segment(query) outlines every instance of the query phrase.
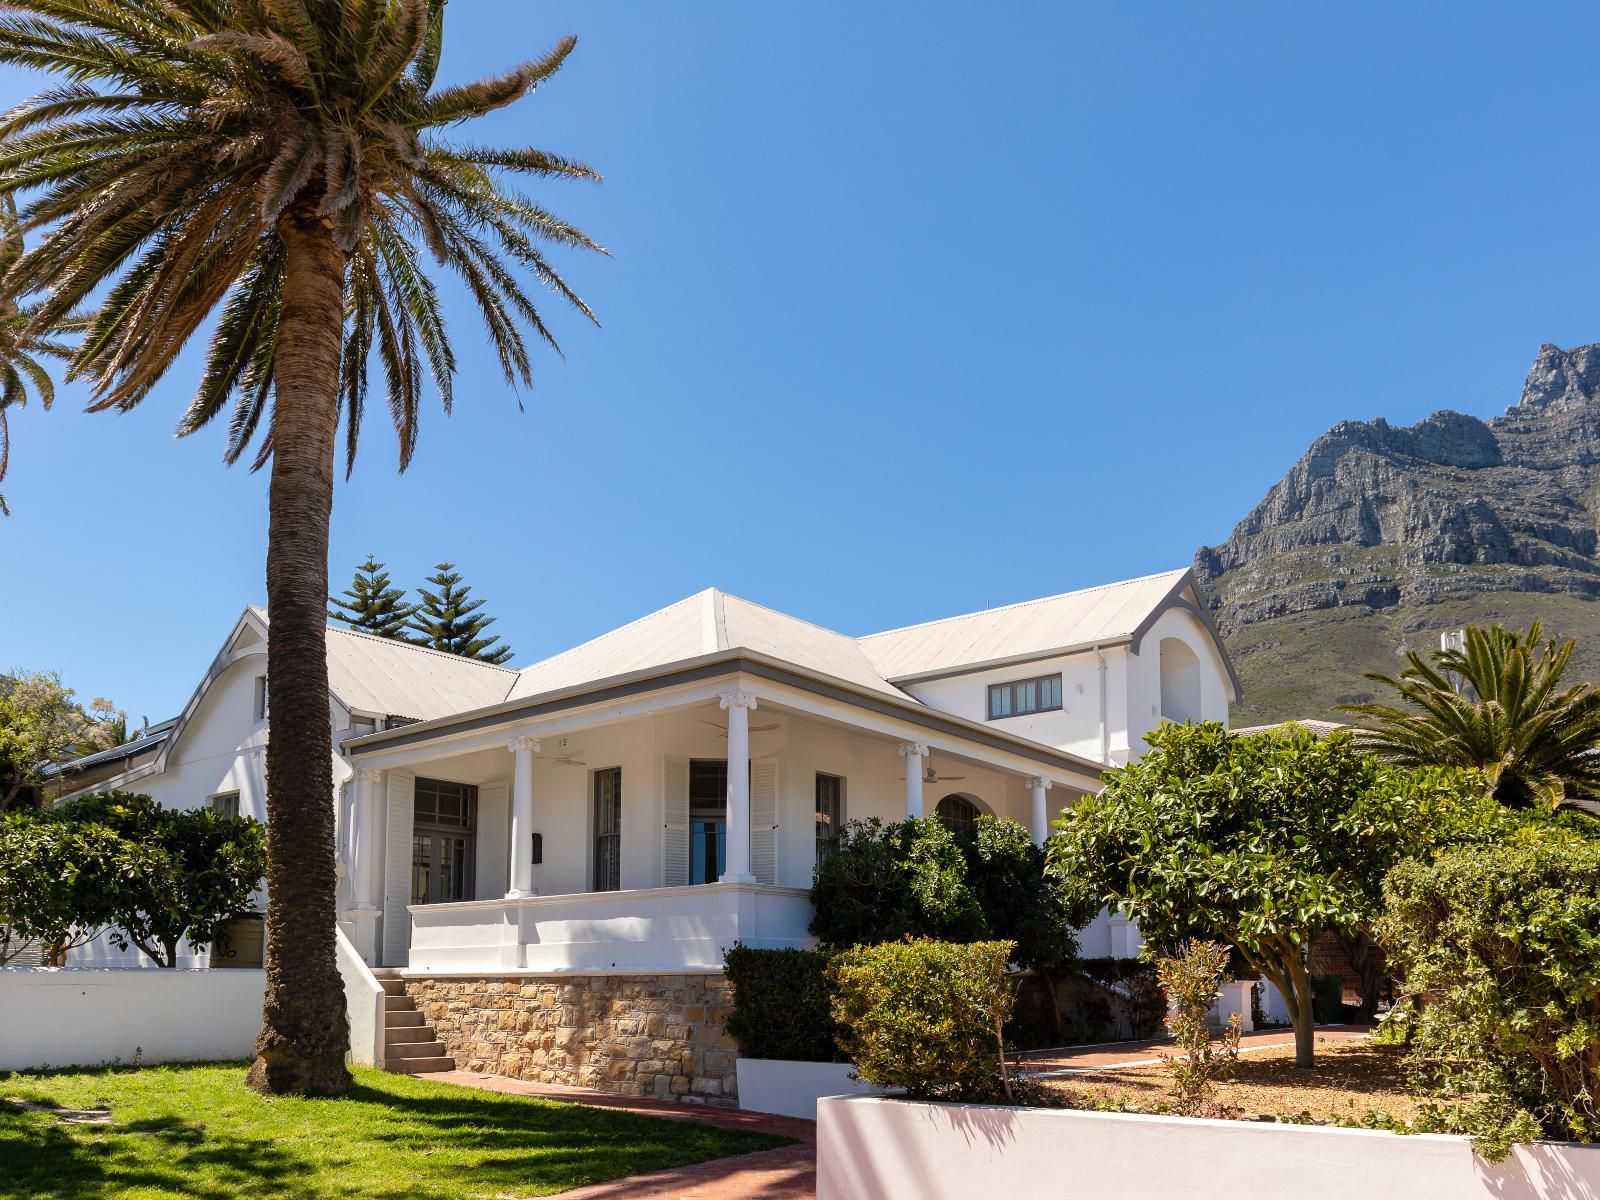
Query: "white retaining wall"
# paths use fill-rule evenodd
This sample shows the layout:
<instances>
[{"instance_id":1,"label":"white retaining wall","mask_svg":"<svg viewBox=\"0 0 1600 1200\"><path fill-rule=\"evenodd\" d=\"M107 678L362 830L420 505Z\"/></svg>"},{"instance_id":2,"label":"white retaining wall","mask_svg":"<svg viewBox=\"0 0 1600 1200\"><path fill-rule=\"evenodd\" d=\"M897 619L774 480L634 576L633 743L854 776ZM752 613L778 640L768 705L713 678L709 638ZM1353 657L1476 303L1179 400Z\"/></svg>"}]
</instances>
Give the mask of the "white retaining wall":
<instances>
[{"instance_id":1,"label":"white retaining wall","mask_svg":"<svg viewBox=\"0 0 1600 1200\"><path fill-rule=\"evenodd\" d=\"M1056 1110L933 1104L869 1097L827 1098L818 1103L817 1200L879 1200L884 1197L955 1200L979 1196L1066 1195L1103 1196L1126 1200L1262 1196L1282 1196L1302 1200L1347 1200L1351 1197L1403 1197L1407 1200L1587 1200L1600 1197L1600 1148L1548 1143L1518 1147L1507 1161L1494 1165L1474 1155L1466 1138L1436 1135L1405 1136L1375 1131Z\"/></svg>"},{"instance_id":2,"label":"white retaining wall","mask_svg":"<svg viewBox=\"0 0 1600 1200\"><path fill-rule=\"evenodd\" d=\"M0 968L0 1070L129 1063L221 1060L251 1058L261 1022L265 972L259 969L171 970Z\"/></svg>"},{"instance_id":3,"label":"white retaining wall","mask_svg":"<svg viewBox=\"0 0 1600 1200\"><path fill-rule=\"evenodd\" d=\"M811 1120L816 1119L818 1102L821 1097L881 1094L881 1089L851 1076L854 1067L848 1063L824 1063L788 1060L772 1060L738 1057L736 1066L739 1106L744 1110L783 1115Z\"/></svg>"}]
</instances>

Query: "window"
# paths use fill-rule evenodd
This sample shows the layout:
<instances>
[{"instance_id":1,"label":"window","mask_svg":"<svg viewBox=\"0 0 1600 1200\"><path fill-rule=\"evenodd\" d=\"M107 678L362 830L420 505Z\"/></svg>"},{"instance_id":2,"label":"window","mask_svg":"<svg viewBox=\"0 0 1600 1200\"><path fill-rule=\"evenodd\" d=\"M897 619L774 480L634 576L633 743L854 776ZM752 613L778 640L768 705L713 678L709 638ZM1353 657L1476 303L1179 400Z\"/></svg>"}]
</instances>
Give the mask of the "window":
<instances>
[{"instance_id":1,"label":"window","mask_svg":"<svg viewBox=\"0 0 1600 1200\"><path fill-rule=\"evenodd\" d=\"M415 799L414 820L416 824L449 828L472 829L477 790L474 786L444 781L419 778L415 782Z\"/></svg>"},{"instance_id":2,"label":"window","mask_svg":"<svg viewBox=\"0 0 1600 1200\"><path fill-rule=\"evenodd\" d=\"M213 812L220 817L229 818L237 818L240 814L240 793L236 791L214 794L210 799L210 807Z\"/></svg>"},{"instance_id":3,"label":"window","mask_svg":"<svg viewBox=\"0 0 1600 1200\"><path fill-rule=\"evenodd\" d=\"M477 790L474 786L445 781L417 778L414 787L412 902L418 904L465 900L472 898L475 849L474 831Z\"/></svg>"},{"instance_id":4,"label":"window","mask_svg":"<svg viewBox=\"0 0 1600 1200\"><path fill-rule=\"evenodd\" d=\"M988 712L990 720L1062 709L1062 678L1060 674L1051 675L991 685L988 690Z\"/></svg>"},{"instance_id":5,"label":"window","mask_svg":"<svg viewBox=\"0 0 1600 1200\"><path fill-rule=\"evenodd\" d=\"M938 818L953 834L964 834L971 832L980 813L978 806L965 797L958 794L950 794L939 800L935 811Z\"/></svg>"},{"instance_id":6,"label":"window","mask_svg":"<svg viewBox=\"0 0 1600 1200\"><path fill-rule=\"evenodd\" d=\"M254 705L254 718L258 721L263 721L267 719L269 714L269 704L267 676L263 674L255 678Z\"/></svg>"},{"instance_id":7,"label":"window","mask_svg":"<svg viewBox=\"0 0 1600 1200\"><path fill-rule=\"evenodd\" d=\"M727 764L725 760L691 760L689 776L690 824L690 884L716 882L726 868Z\"/></svg>"},{"instance_id":8,"label":"window","mask_svg":"<svg viewBox=\"0 0 1600 1200\"><path fill-rule=\"evenodd\" d=\"M621 782L621 768L610 768L594 772L593 778L594 828L595 830L593 891L620 890Z\"/></svg>"},{"instance_id":9,"label":"window","mask_svg":"<svg viewBox=\"0 0 1600 1200\"><path fill-rule=\"evenodd\" d=\"M815 789L815 862L820 866L834 850L835 839L842 825L843 817L843 781L840 777L819 772L816 776Z\"/></svg>"},{"instance_id":10,"label":"window","mask_svg":"<svg viewBox=\"0 0 1600 1200\"><path fill-rule=\"evenodd\" d=\"M352 715L349 727L350 737L358 737L373 733L377 730L377 718Z\"/></svg>"}]
</instances>

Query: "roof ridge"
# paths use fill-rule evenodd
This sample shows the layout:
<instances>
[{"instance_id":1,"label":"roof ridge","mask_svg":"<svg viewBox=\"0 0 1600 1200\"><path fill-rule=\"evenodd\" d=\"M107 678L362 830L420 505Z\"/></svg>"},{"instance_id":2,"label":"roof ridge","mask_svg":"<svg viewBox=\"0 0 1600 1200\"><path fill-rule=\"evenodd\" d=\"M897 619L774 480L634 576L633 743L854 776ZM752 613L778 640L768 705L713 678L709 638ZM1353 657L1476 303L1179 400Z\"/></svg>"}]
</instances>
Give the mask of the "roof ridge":
<instances>
[{"instance_id":1,"label":"roof ridge","mask_svg":"<svg viewBox=\"0 0 1600 1200\"><path fill-rule=\"evenodd\" d=\"M747 598L727 593L721 593L726 597L732 598L742 603L779 616L850 642L859 642L860 639L820 624Z\"/></svg>"},{"instance_id":2,"label":"roof ridge","mask_svg":"<svg viewBox=\"0 0 1600 1200\"><path fill-rule=\"evenodd\" d=\"M1047 596L981 609L863 635L853 640L863 642L882 637L983 615L1008 611L1118 587L1122 587L1168 576L1174 576L1187 573L1190 568L1177 568L1122 580L1071 590Z\"/></svg>"},{"instance_id":3,"label":"roof ridge","mask_svg":"<svg viewBox=\"0 0 1600 1200\"><path fill-rule=\"evenodd\" d=\"M378 643L436 656L458 662L509 673L515 675L520 673L520 669L452 653L395 638L388 638L362 631L329 624L327 628L329 632L368 640Z\"/></svg>"}]
</instances>

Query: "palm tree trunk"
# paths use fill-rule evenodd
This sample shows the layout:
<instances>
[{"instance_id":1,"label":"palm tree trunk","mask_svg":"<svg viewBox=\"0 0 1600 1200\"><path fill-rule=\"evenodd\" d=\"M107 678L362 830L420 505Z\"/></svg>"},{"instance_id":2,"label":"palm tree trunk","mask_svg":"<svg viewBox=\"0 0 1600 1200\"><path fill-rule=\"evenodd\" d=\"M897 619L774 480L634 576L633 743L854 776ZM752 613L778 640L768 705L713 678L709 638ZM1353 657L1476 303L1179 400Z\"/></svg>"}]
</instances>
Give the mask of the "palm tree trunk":
<instances>
[{"instance_id":1,"label":"palm tree trunk","mask_svg":"<svg viewBox=\"0 0 1600 1200\"><path fill-rule=\"evenodd\" d=\"M262 1026L248 1083L259 1092L334 1095L347 1090L348 1019L335 948L337 911L332 760L325 616L346 262L312 201L299 203L279 220L286 269L274 380L268 552L270 735L267 753L267 832L266 991Z\"/></svg>"}]
</instances>

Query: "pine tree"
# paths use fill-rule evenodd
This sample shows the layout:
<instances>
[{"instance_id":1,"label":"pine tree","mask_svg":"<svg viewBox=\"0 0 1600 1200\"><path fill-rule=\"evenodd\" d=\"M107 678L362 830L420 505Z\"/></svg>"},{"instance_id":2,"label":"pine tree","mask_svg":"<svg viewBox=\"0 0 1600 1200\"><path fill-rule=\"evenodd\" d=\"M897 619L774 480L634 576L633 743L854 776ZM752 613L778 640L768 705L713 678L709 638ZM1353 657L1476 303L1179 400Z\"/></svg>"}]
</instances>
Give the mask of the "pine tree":
<instances>
[{"instance_id":1,"label":"pine tree","mask_svg":"<svg viewBox=\"0 0 1600 1200\"><path fill-rule=\"evenodd\" d=\"M350 588L343 593L347 600L330 596L329 601L333 608L328 614L330 619L343 623L353 629L392 639L407 640L408 623L418 605L405 603L405 589L392 586L383 563L378 562L369 554L366 561L357 568Z\"/></svg>"},{"instance_id":2,"label":"pine tree","mask_svg":"<svg viewBox=\"0 0 1600 1200\"><path fill-rule=\"evenodd\" d=\"M436 573L425 581L437 588L437 592L418 587L423 602L417 606L409 621L410 628L421 636L414 639L417 643L438 650L499 665L513 657L514 651L507 645L495 646L500 640L497 635L481 636L486 627L497 619L477 613L485 601L481 599L468 600L472 588L460 584L461 576L454 569L454 564L446 562L436 565Z\"/></svg>"}]
</instances>

